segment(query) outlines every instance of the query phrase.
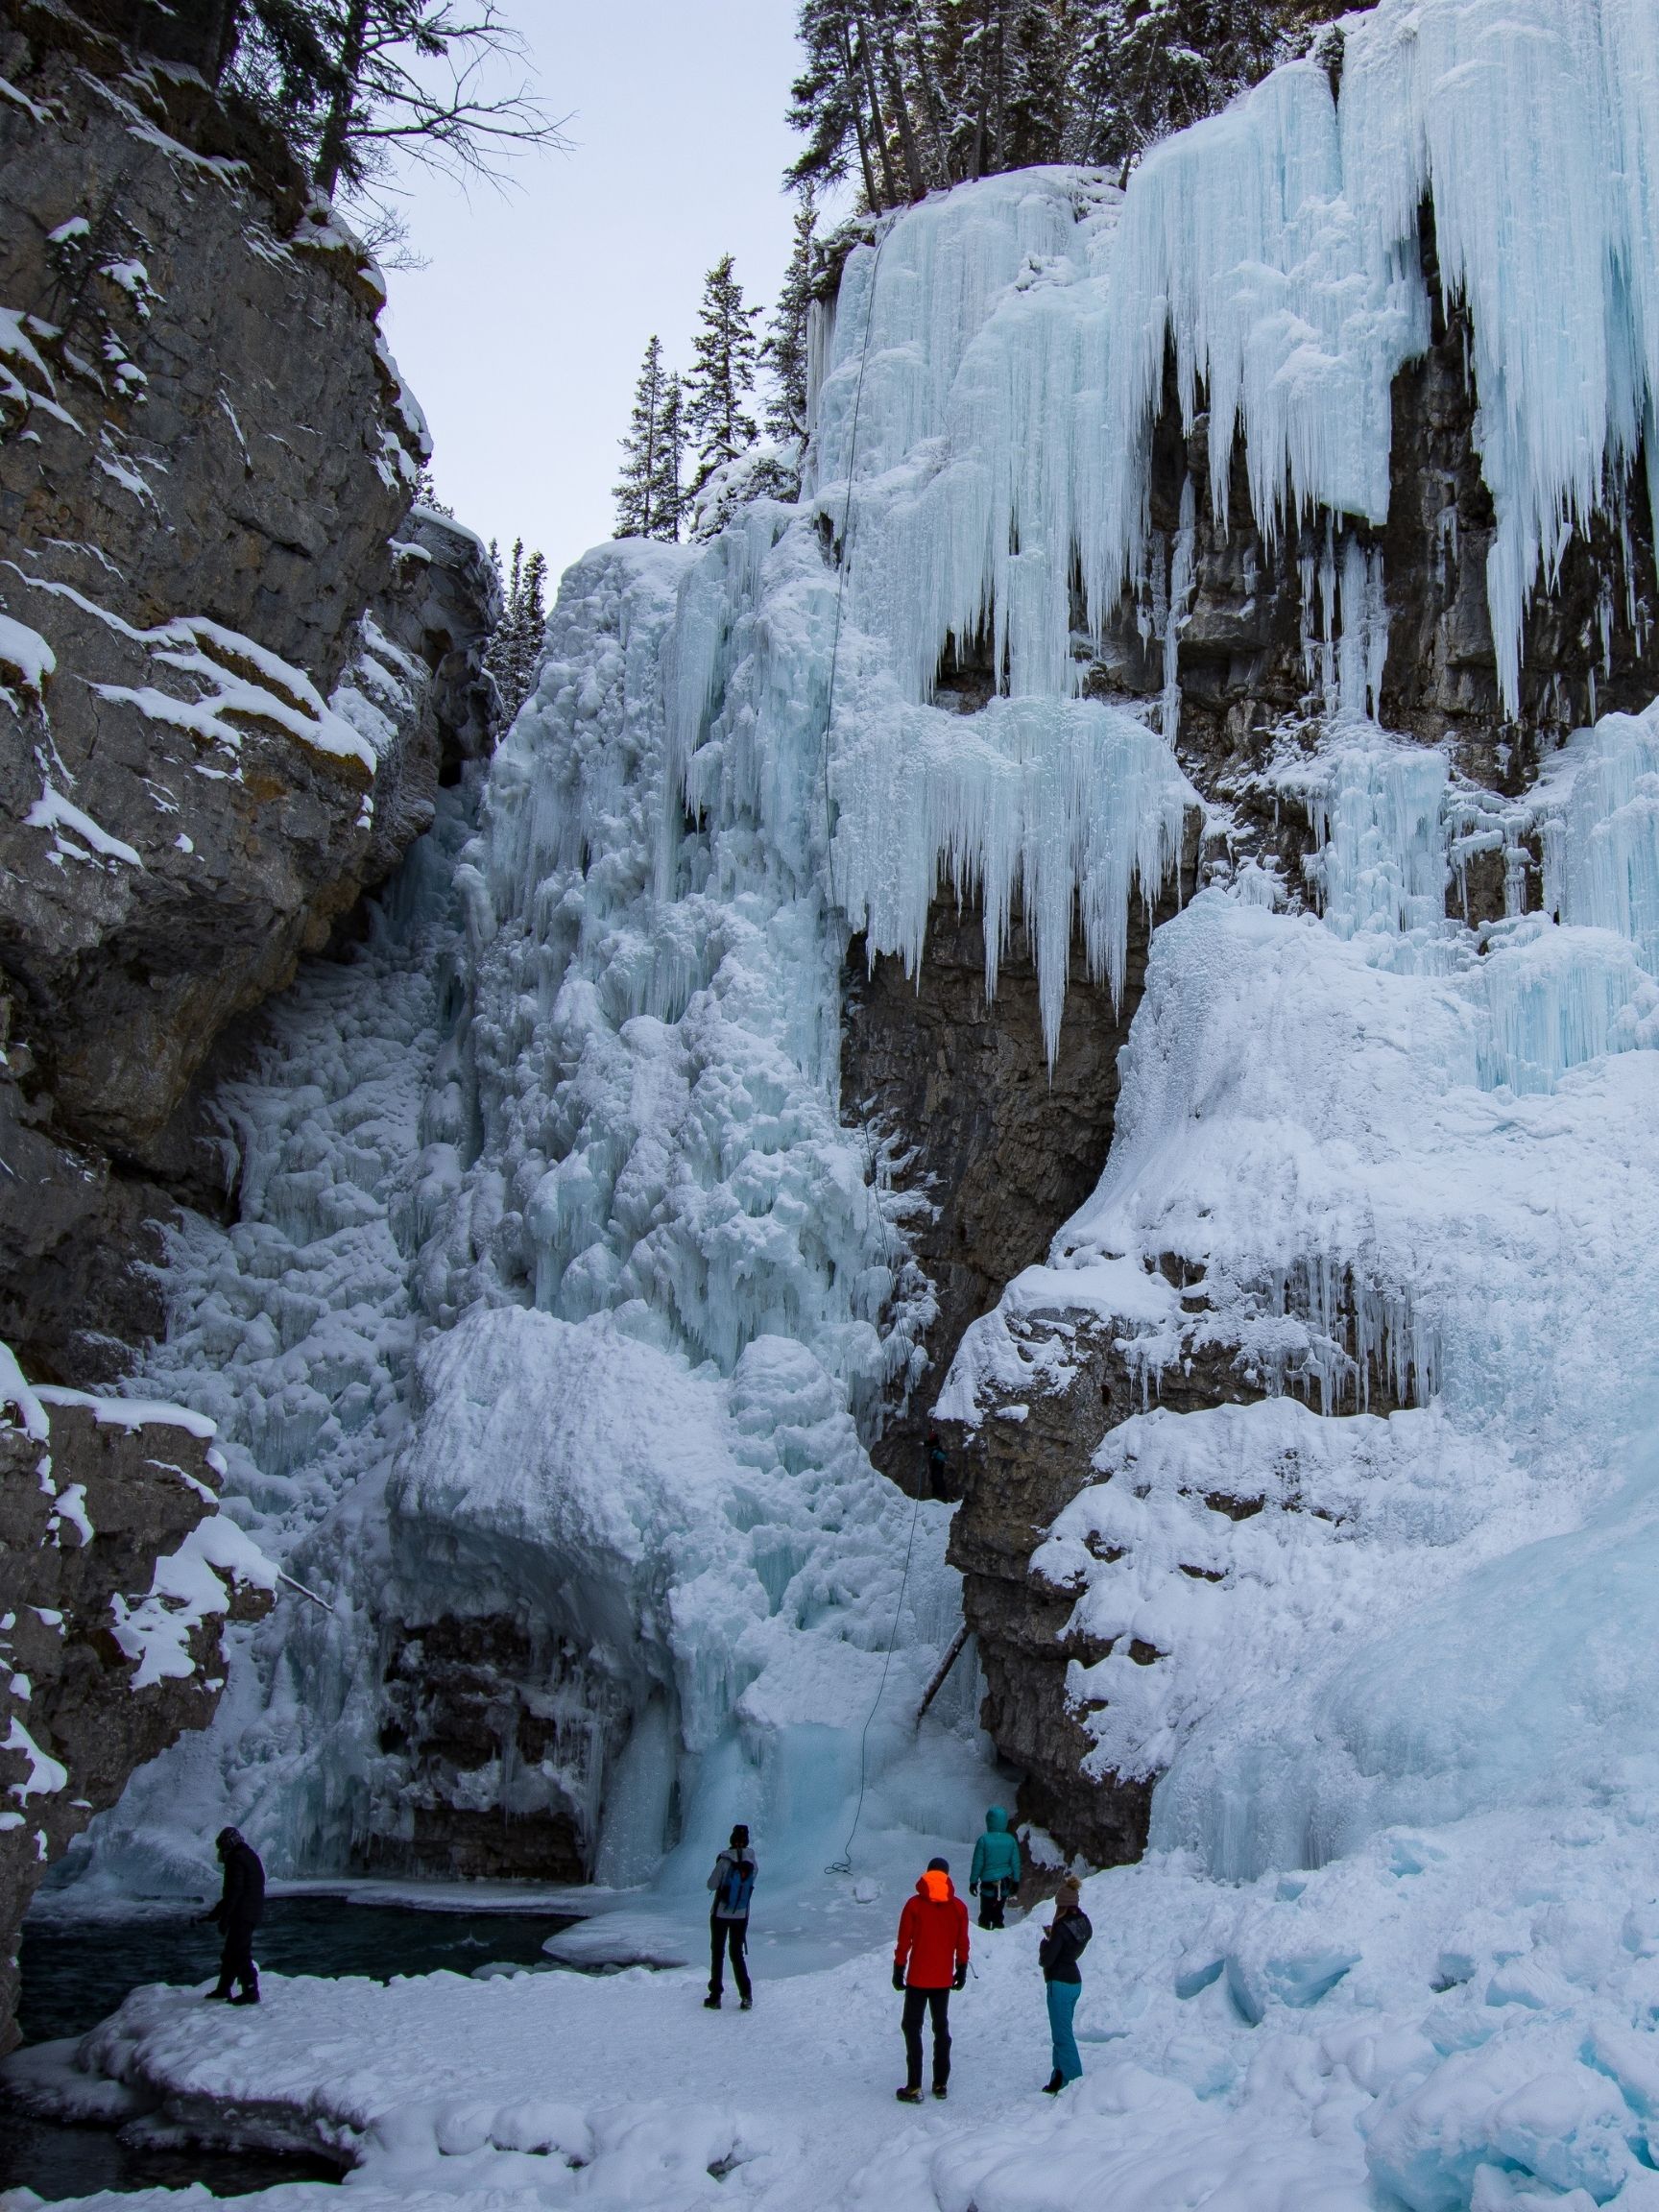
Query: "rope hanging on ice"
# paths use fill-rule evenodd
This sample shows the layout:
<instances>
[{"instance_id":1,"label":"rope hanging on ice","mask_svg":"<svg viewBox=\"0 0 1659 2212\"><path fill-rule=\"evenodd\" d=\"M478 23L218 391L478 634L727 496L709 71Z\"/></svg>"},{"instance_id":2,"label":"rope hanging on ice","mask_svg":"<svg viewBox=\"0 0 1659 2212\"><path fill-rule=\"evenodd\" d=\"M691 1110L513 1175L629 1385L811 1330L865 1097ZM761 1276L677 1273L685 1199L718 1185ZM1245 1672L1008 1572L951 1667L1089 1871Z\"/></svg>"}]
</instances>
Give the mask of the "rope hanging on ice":
<instances>
[{"instance_id":1,"label":"rope hanging on ice","mask_svg":"<svg viewBox=\"0 0 1659 2212\"><path fill-rule=\"evenodd\" d=\"M883 1695L898 1634L910 1570L915 1536L922 1502L919 1496L914 1504L898 1598L878 1687L860 1735L860 1780L857 1803L842 1856L825 1867L828 1874L850 1875L852 1871L852 1848L860 1818L867 1787L866 1750L868 1734Z\"/></svg>"}]
</instances>

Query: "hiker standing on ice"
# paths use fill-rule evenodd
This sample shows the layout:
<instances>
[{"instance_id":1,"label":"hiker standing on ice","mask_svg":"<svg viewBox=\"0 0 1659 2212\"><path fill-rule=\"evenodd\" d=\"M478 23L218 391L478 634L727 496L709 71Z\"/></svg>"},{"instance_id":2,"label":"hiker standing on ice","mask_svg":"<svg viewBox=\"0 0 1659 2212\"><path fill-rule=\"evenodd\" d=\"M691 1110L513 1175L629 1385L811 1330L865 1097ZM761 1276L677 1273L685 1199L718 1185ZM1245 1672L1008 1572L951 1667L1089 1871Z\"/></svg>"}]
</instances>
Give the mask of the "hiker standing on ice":
<instances>
[{"instance_id":1,"label":"hiker standing on ice","mask_svg":"<svg viewBox=\"0 0 1659 2212\"><path fill-rule=\"evenodd\" d=\"M1092 1937L1092 1925L1081 1908L1079 1884L1070 1875L1061 1884L1055 1900L1055 1914L1044 1936L1038 1958L1045 1978L1052 2051L1052 2073L1044 2092L1056 2095L1068 2082L1081 2077L1082 2069L1073 2029L1073 2017L1082 1984L1077 1960Z\"/></svg>"},{"instance_id":2,"label":"hiker standing on ice","mask_svg":"<svg viewBox=\"0 0 1659 2212\"><path fill-rule=\"evenodd\" d=\"M1003 1929L1006 1897L1018 1889L1022 1872L1019 1841L1009 1831L1008 1815L1003 1808L994 1806L987 1811L984 1833L975 1840L970 1873L970 1893L979 1897L978 1926L985 1931Z\"/></svg>"},{"instance_id":3,"label":"hiker standing on ice","mask_svg":"<svg viewBox=\"0 0 1659 2212\"><path fill-rule=\"evenodd\" d=\"M966 1983L970 1946L968 1910L954 1892L946 1860L933 1858L902 1912L893 1967L893 1986L903 1993L902 2026L907 2068L907 2084L896 2092L899 2102L921 2103L924 2012L931 2014L933 2055L932 2095L945 2100L950 2071L949 1998L952 1989L960 1990Z\"/></svg>"},{"instance_id":4,"label":"hiker standing on ice","mask_svg":"<svg viewBox=\"0 0 1659 2212\"><path fill-rule=\"evenodd\" d=\"M234 1827L226 1827L216 1837L216 1849L224 1869L221 1900L201 1918L221 1928L223 1941L219 1984L207 1996L240 2005L258 2004L259 1996L252 1948L253 1934L263 1915L265 1877L261 1860ZM240 1994L231 1997L232 1985L240 1984Z\"/></svg>"},{"instance_id":5,"label":"hiker standing on ice","mask_svg":"<svg viewBox=\"0 0 1659 2212\"><path fill-rule=\"evenodd\" d=\"M722 2005L724 1960L728 1951L743 2011L752 2008L752 1986L745 1957L750 1902L758 1863L749 1845L749 1829L740 1823L732 1829L729 1847L720 1853L707 1886L713 1894L710 1925L711 1960L709 1989L705 2008L717 2010Z\"/></svg>"}]
</instances>

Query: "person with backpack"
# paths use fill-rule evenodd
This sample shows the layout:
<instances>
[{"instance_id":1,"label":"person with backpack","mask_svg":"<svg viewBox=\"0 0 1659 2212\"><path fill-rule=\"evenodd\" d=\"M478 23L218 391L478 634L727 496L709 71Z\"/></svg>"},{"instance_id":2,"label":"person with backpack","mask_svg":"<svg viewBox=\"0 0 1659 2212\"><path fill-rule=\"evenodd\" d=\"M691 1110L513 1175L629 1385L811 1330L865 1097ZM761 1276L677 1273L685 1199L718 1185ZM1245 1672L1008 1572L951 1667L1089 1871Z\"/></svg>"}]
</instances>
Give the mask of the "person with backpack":
<instances>
[{"instance_id":1,"label":"person with backpack","mask_svg":"<svg viewBox=\"0 0 1659 2212\"><path fill-rule=\"evenodd\" d=\"M967 1908L953 1891L947 1861L933 1858L902 1912L893 1966L893 1987L903 1993L902 2028L907 2066L906 2085L896 2092L899 2102L921 2103L923 2014L931 2015L933 2055L932 2095L941 2101L947 2097L950 2054L949 2005L950 1992L965 1987L970 1944Z\"/></svg>"},{"instance_id":2,"label":"person with backpack","mask_svg":"<svg viewBox=\"0 0 1659 2212\"><path fill-rule=\"evenodd\" d=\"M1053 2095L1083 2073L1072 2024L1082 1984L1077 1960L1092 1937L1092 1925L1081 1907L1079 1883L1069 1875L1062 1881L1056 1897L1054 1917L1044 1934L1038 1958L1045 1978L1052 2051L1052 2072L1044 2093Z\"/></svg>"},{"instance_id":3,"label":"person with backpack","mask_svg":"<svg viewBox=\"0 0 1659 2212\"><path fill-rule=\"evenodd\" d=\"M746 1824L733 1827L729 1846L719 1853L707 1886L713 1894L710 1923L711 1960L709 1989L704 2008L710 2009L722 2008L724 1958L729 1954L742 2010L752 2009L752 1985L746 1963L746 1943L750 1902L757 1869Z\"/></svg>"},{"instance_id":4,"label":"person with backpack","mask_svg":"<svg viewBox=\"0 0 1659 2212\"><path fill-rule=\"evenodd\" d=\"M985 1831L975 1841L970 1871L970 1894L977 1894L979 1901L978 1926L985 1931L1003 1929L1006 1898L1018 1889L1022 1869L1019 1841L1009 1830L1008 1815L1003 1808L995 1805L986 1812Z\"/></svg>"}]
</instances>

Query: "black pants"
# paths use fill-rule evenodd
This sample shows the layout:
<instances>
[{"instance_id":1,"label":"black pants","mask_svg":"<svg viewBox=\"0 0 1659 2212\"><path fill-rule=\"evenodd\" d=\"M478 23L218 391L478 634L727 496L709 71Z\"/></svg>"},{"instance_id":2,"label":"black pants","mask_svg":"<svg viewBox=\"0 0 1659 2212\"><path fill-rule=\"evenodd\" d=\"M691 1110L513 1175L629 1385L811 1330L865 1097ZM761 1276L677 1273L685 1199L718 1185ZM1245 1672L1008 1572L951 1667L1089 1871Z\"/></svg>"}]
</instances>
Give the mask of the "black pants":
<instances>
[{"instance_id":1,"label":"black pants","mask_svg":"<svg viewBox=\"0 0 1659 2212\"><path fill-rule=\"evenodd\" d=\"M1005 1896L1002 1884L998 1882L980 1885L978 1925L983 1930L1001 1930L1004 1926Z\"/></svg>"},{"instance_id":2,"label":"black pants","mask_svg":"<svg viewBox=\"0 0 1659 2212\"><path fill-rule=\"evenodd\" d=\"M243 1994L257 1993L256 1972L252 1956L253 1924L234 1923L225 1928L220 1971L219 1993L228 1996L233 1984L239 1984Z\"/></svg>"},{"instance_id":3,"label":"black pants","mask_svg":"<svg viewBox=\"0 0 1659 2212\"><path fill-rule=\"evenodd\" d=\"M907 1986L904 1993L902 2027L906 2055L907 2087L920 2090L923 2067L923 2042L922 2026L925 2010L931 2013L933 2048L932 2086L942 2088L949 2082L950 2041L948 2010L950 1992L948 1987L926 1989Z\"/></svg>"},{"instance_id":4,"label":"black pants","mask_svg":"<svg viewBox=\"0 0 1659 2212\"><path fill-rule=\"evenodd\" d=\"M727 1919L712 1915L710 1923L710 1943L711 1957L709 1995L717 1998L722 1994L724 1958L729 1949L733 1977L741 1999L748 2000L751 1995L751 1983L746 1963L747 1918Z\"/></svg>"}]
</instances>

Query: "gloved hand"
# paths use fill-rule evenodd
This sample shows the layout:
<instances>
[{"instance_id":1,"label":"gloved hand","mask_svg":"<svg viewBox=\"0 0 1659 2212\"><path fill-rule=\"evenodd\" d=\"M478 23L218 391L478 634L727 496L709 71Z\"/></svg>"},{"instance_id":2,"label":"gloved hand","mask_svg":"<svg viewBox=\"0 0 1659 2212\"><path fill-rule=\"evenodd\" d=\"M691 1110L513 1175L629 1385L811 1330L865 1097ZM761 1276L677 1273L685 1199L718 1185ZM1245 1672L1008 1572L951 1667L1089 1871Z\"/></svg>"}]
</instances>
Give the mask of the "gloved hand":
<instances>
[{"instance_id":1,"label":"gloved hand","mask_svg":"<svg viewBox=\"0 0 1659 2212\"><path fill-rule=\"evenodd\" d=\"M902 1992L905 1989L904 1969L901 1966L895 1965L892 1978L894 1990Z\"/></svg>"},{"instance_id":2,"label":"gloved hand","mask_svg":"<svg viewBox=\"0 0 1659 2212\"><path fill-rule=\"evenodd\" d=\"M965 1987L968 1972L967 1962L962 1962L956 1966L951 1984L953 1990L959 1991Z\"/></svg>"},{"instance_id":3,"label":"gloved hand","mask_svg":"<svg viewBox=\"0 0 1659 2212\"><path fill-rule=\"evenodd\" d=\"M970 1895L976 1895L978 1891L978 1884L971 1881L969 1887Z\"/></svg>"}]
</instances>

